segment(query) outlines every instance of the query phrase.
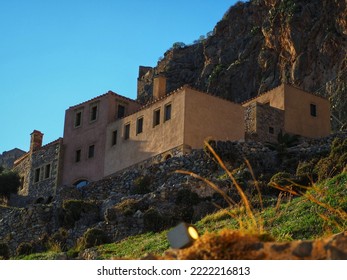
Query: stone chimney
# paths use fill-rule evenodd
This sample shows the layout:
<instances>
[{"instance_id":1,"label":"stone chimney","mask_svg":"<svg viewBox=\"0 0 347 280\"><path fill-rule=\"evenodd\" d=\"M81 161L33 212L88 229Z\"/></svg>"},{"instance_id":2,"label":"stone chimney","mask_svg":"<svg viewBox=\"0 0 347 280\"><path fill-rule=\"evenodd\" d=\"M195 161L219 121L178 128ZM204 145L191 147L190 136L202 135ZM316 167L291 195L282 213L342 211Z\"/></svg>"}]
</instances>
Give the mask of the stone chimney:
<instances>
[{"instance_id":1,"label":"stone chimney","mask_svg":"<svg viewBox=\"0 0 347 280\"><path fill-rule=\"evenodd\" d=\"M158 75L160 76L156 76L153 81L153 99L155 100L160 98L166 95L166 77L162 75Z\"/></svg>"},{"instance_id":2,"label":"stone chimney","mask_svg":"<svg viewBox=\"0 0 347 280\"><path fill-rule=\"evenodd\" d=\"M34 130L31 134L30 148L30 152L34 152L41 148L42 147L43 133L37 130Z\"/></svg>"}]
</instances>

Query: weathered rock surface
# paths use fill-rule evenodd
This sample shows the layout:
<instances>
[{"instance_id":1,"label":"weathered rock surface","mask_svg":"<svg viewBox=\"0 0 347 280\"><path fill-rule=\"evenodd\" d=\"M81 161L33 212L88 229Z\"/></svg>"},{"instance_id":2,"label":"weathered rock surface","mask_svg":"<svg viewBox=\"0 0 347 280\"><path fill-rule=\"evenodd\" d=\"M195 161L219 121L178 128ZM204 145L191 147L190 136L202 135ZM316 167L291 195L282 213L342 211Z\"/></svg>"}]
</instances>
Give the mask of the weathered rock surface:
<instances>
[{"instance_id":1,"label":"weathered rock surface","mask_svg":"<svg viewBox=\"0 0 347 280\"><path fill-rule=\"evenodd\" d=\"M198 89L221 96L233 101L240 102L255 96L277 86L282 83L290 83L310 92L317 90L330 80L342 74L347 68L346 52L347 48L347 8L345 0L303 0L293 1L271 0L255 0L244 3L240 2L229 9L215 27L212 35L197 43L187 46L179 46L168 50L154 68L144 67L140 69L138 88L141 100L147 100L151 97L153 77L158 74L164 74L167 78L167 91L172 91L186 84Z\"/></svg>"}]
</instances>

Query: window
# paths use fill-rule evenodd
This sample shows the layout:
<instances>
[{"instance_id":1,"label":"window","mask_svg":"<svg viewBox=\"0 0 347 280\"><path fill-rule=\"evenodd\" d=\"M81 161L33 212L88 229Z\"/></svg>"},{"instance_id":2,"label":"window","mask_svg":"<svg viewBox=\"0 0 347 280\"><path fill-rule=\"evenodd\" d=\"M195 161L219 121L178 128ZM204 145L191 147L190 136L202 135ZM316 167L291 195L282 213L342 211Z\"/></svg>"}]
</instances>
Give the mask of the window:
<instances>
[{"instance_id":1,"label":"window","mask_svg":"<svg viewBox=\"0 0 347 280\"><path fill-rule=\"evenodd\" d=\"M274 128L273 127L269 127L269 132L270 134L274 134Z\"/></svg>"},{"instance_id":2,"label":"window","mask_svg":"<svg viewBox=\"0 0 347 280\"><path fill-rule=\"evenodd\" d=\"M171 111L172 107L171 104L166 104L168 105L165 105L164 117L164 121L167 121L171 119Z\"/></svg>"},{"instance_id":3,"label":"window","mask_svg":"<svg viewBox=\"0 0 347 280\"><path fill-rule=\"evenodd\" d=\"M40 181L40 168L36 168L38 169L35 169L34 180L35 184L36 183Z\"/></svg>"},{"instance_id":4,"label":"window","mask_svg":"<svg viewBox=\"0 0 347 280\"><path fill-rule=\"evenodd\" d=\"M153 118L153 127L154 127L160 124L160 109L158 109L154 111Z\"/></svg>"},{"instance_id":5,"label":"window","mask_svg":"<svg viewBox=\"0 0 347 280\"><path fill-rule=\"evenodd\" d=\"M124 130L124 138L125 140L129 139L130 135L130 123L129 123L125 125Z\"/></svg>"},{"instance_id":6,"label":"window","mask_svg":"<svg viewBox=\"0 0 347 280\"><path fill-rule=\"evenodd\" d=\"M139 134L143 132L143 117L139 118L137 120L136 134Z\"/></svg>"},{"instance_id":7,"label":"window","mask_svg":"<svg viewBox=\"0 0 347 280\"><path fill-rule=\"evenodd\" d=\"M117 143L117 135L118 137L117 133L118 134L117 130L114 130L112 134L112 146L116 145Z\"/></svg>"},{"instance_id":8,"label":"window","mask_svg":"<svg viewBox=\"0 0 347 280\"><path fill-rule=\"evenodd\" d=\"M317 109L315 104L310 104L310 112L311 116L316 117L317 115Z\"/></svg>"},{"instance_id":9,"label":"window","mask_svg":"<svg viewBox=\"0 0 347 280\"><path fill-rule=\"evenodd\" d=\"M76 127L80 127L82 123L82 111L79 111L75 113L75 119L74 126Z\"/></svg>"},{"instance_id":10,"label":"window","mask_svg":"<svg viewBox=\"0 0 347 280\"><path fill-rule=\"evenodd\" d=\"M50 178L51 168L51 164L47 164L45 167L45 174L44 178L46 179Z\"/></svg>"},{"instance_id":11,"label":"window","mask_svg":"<svg viewBox=\"0 0 347 280\"><path fill-rule=\"evenodd\" d=\"M80 162L81 158L81 150L77 150L75 153L75 160L76 164L78 162Z\"/></svg>"},{"instance_id":12,"label":"window","mask_svg":"<svg viewBox=\"0 0 347 280\"><path fill-rule=\"evenodd\" d=\"M117 118L123 118L125 115L125 107L122 105L118 105Z\"/></svg>"},{"instance_id":13,"label":"window","mask_svg":"<svg viewBox=\"0 0 347 280\"><path fill-rule=\"evenodd\" d=\"M89 181L85 180L81 179L83 180L80 180L74 183L74 186L78 188L81 188L88 185L89 183Z\"/></svg>"},{"instance_id":14,"label":"window","mask_svg":"<svg viewBox=\"0 0 347 280\"><path fill-rule=\"evenodd\" d=\"M96 121L98 114L98 105L95 105L95 104L91 106L90 111L90 120L91 122Z\"/></svg>"},{"instance_id":15,"label":"window","mask_svg":"<svg viewBox=\"0 0 347 280\"><path fill-rule=\"evenodd\" d=\"M89 145L88 154L88 158L93 158L94 156L95 149L95 145L91 145L90 147Z\"/></svg>"}]
</instances>

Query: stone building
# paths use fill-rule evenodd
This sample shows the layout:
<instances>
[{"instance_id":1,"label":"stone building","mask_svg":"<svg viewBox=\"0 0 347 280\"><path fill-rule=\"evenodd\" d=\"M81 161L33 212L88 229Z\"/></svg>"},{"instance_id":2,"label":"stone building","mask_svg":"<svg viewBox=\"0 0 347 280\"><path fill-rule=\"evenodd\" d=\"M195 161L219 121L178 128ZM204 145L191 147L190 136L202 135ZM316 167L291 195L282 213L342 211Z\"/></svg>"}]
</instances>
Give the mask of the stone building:
<instances>
[{"instance_id":1,"label":"stone building","mask_svg":"<svg viewBox=\"0 0 347 280\"><path fill-rule=\"evenodd\" d=\"M106 129L108 124L127 115L132 113L140 108L140 103L110 91L109 92L77 105L73 106L66 110L65 116L64 133L63 139L64 153L62 181L62 185L69 185L82 186L91 181L95 181L103 178L104 174L105 143L106 139Z\"/></svg>"},{"instance_id":2,"label":"stone building","mask_svg":"<svg viewBox=\"0 0 347 280\"><path fill-rule=\"evenodd\" d=\"M43 135L40 131L34 130L31 134L30 150L20 158L14 162L13 170L18 172L21 180L21 185L18 194L21 196L26 196L34 199L41 198L46 199L55 196L57 188L60 183L61 168L62 160L62 137L46 145L42 146Z\"/></svg>"},{"instance_id":3,"label":"stone building","mask_svg":"<svg viewBox=\"0 0 347 280\"><path fill-rule=\"evenodd\" d=\"M202 148L206 137L221 140L231 140L235 141L244 140L244 108L240 105L193 89L186 86L166 95L165 78L156 77L153 88L153 101L136 112L108 125L106 135L106 150L104 168L104 177L135 164L145 165L153 161L160 161L172 156L185 153L195 149Z\"/></svg>"},{"instance_id":4,"label":"stone building","mask_svg":"<svg viewBox=\"0 0 347 280\"><path fill-rule=\"evenodd\" d=\"M327 136L331 133L330 116L330 105L329 100L305 91L290 85L282 84L280 86L242 104L245 108L245 137L247 141L277 142L277 136L280 132L297 135L310 138L318 138Z\"/></svg>"},{"instance_id":5,"label":"stone building","mask_svg":"<svg viewBox=\"0 0 347 280\"><path fill-rule=\"evenodd\" d=\"M64 130L64 137L42 147L42 133L35 130L31 135L30 151L17 160L14 168L21 175L22 185L19 194L34 197L45 197L54 196L57 186L72 185L79 187L98 180L135 165L144 166L198 149L202 148L205 139L210 138L217 140L275 142L280 131L311 138L323 137L330 134L330 108L328 100L289 85L282 85L251 100L239 104L184 86L171 93L166 93L166 78L159 76L154 79L153 88L153 95L149 103L143 104L110 91L83 103L73 106L66 110Z\"/></svg>"}]
</instances>

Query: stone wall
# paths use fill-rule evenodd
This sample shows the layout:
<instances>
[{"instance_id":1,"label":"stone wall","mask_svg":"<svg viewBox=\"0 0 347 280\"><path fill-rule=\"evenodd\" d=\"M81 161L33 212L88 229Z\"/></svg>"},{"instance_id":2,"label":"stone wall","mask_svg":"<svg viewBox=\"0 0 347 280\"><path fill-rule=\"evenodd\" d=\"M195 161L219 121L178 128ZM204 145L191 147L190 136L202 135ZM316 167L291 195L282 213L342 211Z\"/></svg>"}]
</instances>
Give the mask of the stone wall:
<instances>
[{"instance_id":1,"label":"stone wall","mask_svg":"<svg viewBox=\"0 0 347 280\"><path fill-rule=\"evenodd\" d=\"M32 205L26 208L0 207L0 240L8 244L12 255L14 254L17 247L24 242L38 242L43 239L46 234L51 234L56 229L55 224L53 205Z\"/></svg>"},{"instance_id":2,"label":"stone wall","mask_svg":"<svg viewBox=\"0 0 347 280\"><path fill-rule=\"evenodd\" d=\"M59 183L59 173L61 161L62 151L61 153L62 145L62 139L58 139L52 143L41 148L37 151L32 154L31 165L31 177L30 175L31 180L28 192L28 196L36 198L42 197L43 198L53 197L56 192L56 188ZM37 174L34 173L39 172L38 178L35 178Z\"/></svg>"},{"instance_id":3,"label":"stone wall","mask_svg":"<svg viewBox=\"0 0 347 280\"><path fill-rule=\"evenodd\" d=\"M273 142L277 142L277 136L284 127L284 111L270 106L269 104L263 104L255 102L246 107L245 120L246 125L245 136L246 140L251 141Z\"/></svg>"},{"instance_id":4,"label":"stone wall","mask_svg":"<svg viewBox=\"0 0 347 280\"><path fill-rule=\"evenodd\" d=\"M18 193L20 195L27 196L29 191L30 180L31 160L31 155L32 154L28 153L25 155L16 162L14 167L13 170L18 173L20 177L21 183Z\"/></svg>"}]
</instances>

